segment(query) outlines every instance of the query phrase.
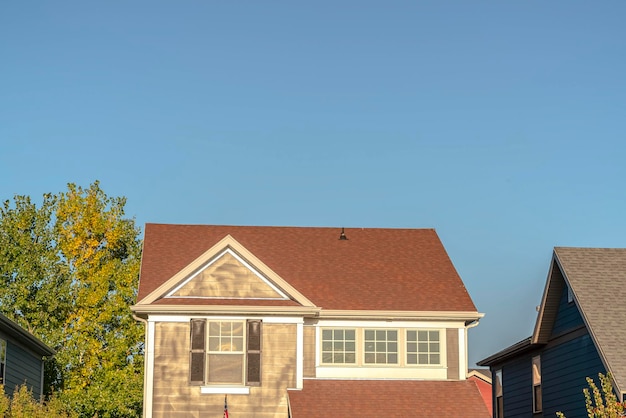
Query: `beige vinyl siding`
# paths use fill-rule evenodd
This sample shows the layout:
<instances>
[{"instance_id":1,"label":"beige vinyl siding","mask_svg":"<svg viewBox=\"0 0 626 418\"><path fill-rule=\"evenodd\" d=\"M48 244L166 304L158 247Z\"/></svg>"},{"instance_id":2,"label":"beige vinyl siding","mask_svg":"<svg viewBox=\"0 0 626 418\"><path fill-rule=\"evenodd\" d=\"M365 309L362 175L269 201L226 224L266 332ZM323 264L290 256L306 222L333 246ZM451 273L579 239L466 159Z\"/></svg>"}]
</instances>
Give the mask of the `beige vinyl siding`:
<instances>
[{"instance_id":1,"label":"beige vinyl siding","mask_svg":"<svg viewBox=\"0 0 626 418\"><path fill-rule=\"evenodd\" d=\"M222 416L224 404L224 394L201 394L199 386L189 385L189 323L156 323L155 346L153 409L153 417L158 418L218 417ZM248 395L228 394L228 405L231 416L259 418L287 417L287 388L296 386L296 324L272 324L264 323L262 334L262 379L260 387L251 387Z\"/></svg>"},{"instance_id":2,"label":"beige vinyl siding","mask_svg":"<svg viewBox=\"0 0 626 418\"><path fill-rule=\"evenodd\" d=\"M305 378L309 378L316 377L315 359L316 357L316 341L315 343L316 327L314 326L304 326L304 359L303 374Z\"/></svg>"}]
</instances>

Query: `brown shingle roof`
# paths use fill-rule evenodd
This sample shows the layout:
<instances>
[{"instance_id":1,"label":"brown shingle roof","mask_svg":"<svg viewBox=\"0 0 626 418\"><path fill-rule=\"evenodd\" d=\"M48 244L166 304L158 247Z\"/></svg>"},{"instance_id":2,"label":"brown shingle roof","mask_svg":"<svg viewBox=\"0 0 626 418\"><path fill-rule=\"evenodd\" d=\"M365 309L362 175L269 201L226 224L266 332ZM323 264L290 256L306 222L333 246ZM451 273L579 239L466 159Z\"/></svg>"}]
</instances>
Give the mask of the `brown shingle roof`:
<instances>
[{"instance_id":1,"label":"brown shingle roof","mask_svg":"<svg viewBox=\"0 0 626 418\"><path fill-rule=\"evenodd\" d=\"M292 418L315 418L327 416L373 418L410 417L433 418L489 418L490 414L474 381L421 381L383 380L305 380L303 391L293 390L289 392L289 400Z\"/></svg>"},{"instance_id":2,"label":"brown shingle roof","mask_svg":"<svg viewBox=\"0 0 626 418\"><path fill-rule=\"evenodd\" d=\"M624 324L626 320L626 248L579 248L557 247L555 251L555 255L572 290L582 315L597 346L609 370L613 375L621 392L626 392L626 328Z\"/></svg>"},{"instance_id":3,"label":"brown shingle roof","mask_svg":"<svg viewBox=\"0 0 626 418\"><path fill-rule=\"evenodd\" d=\"M362 228L346 229L347 240L338 240L341 230L337 228L301 227L271 227L146 224L138 302L226 236L230 235L271 269L317 306L326 309L361 310L438 311L476 312L476 308L438 237L434 229L392 229Z\"/></svg>"}]
</instances>

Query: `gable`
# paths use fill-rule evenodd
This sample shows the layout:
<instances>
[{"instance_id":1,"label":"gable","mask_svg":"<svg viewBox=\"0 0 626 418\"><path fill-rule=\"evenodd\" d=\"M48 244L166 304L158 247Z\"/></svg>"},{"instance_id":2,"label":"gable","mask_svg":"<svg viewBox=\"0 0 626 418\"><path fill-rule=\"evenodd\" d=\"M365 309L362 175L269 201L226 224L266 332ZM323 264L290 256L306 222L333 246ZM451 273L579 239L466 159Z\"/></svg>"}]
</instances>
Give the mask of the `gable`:
<instances>
[{"instance_id":1,"label":"gable","mask_svg":"<svg viewBox=\"0 0 626 418\"><path fill-rule=\"evenodd\" d=\"M287 296L272 283L230 249L226 249L197 272L185 280L165 296L169 298L183 297L194 298L251 299L269 299L288 300Z\"/></svg>"},{"instance_id":2,"label":"gable","mask_svg":"<svg viewBox=\"0 0 626 418\"><path fill-rule=\"evenodd\" d=\"M299 305L313 307L312 303L305 297L232 237L227 235L139 301L136 305L146 305L154 303L170 303L183 305L198 304L232 304L232 302L249 305L246 301L261 305L273 302L278 302L288 306Z\"/></svg>"},{"instance_id":3,"label":"gable","mask_svg":"<svg viewBox=\"0 0 626 418\"><path fill-rule=\"evenodd\" d=\"M532 339L532 344L544 344L548 342L552 334L556 318L561 307L561 301L563 292L567 292L567 286L561 269L554 255L546 283L538 317Z\"/></svg>"},{"instance_id":4,"label":"gable","mask_svg":"<svg viewBox=\"0 0 626 418\"><path fill-rule=\"evenodd\" d=\"M569 297L570 290L568 285L564 285L559 299L559 303L554 323L551 334L551 338L553 338L568 332L584 326L584 322L575 301Z\"/></svg>"}]
</instances>

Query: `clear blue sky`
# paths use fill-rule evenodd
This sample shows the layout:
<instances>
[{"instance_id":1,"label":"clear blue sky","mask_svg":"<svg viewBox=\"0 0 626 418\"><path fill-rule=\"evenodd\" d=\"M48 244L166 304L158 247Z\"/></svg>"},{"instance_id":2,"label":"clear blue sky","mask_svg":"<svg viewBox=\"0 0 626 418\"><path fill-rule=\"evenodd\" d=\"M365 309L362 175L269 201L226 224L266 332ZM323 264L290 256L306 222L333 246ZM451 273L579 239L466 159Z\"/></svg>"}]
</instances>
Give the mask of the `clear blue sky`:
<instances>
[{"instance_id":1,"label":"clear blue sky","mask_svg":"<svg viewBox=\"0 0 626 418\"><path fill-rule=\"evenodd\" d=\"M97 1L4 1L0 6L0 200L10 199L17 194L40 198L44 192L62 192L69 181L86 187L97 179L108 196L127 196L127 212L142 228L145 222L262 225L436 228L484 319L470 334L470 364L531 334L554 246L626 247L624 183L626 179L626 1L604 1L175 1Z\"/></svg>"}]
</instances>

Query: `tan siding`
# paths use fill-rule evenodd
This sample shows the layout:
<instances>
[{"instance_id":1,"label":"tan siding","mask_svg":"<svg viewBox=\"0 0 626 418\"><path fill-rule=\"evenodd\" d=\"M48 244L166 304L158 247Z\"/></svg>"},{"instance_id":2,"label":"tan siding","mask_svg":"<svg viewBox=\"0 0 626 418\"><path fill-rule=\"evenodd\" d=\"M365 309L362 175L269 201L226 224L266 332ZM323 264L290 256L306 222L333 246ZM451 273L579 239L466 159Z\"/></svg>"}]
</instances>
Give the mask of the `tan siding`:
<instances>
[{"instance_id":1,"label":"tan siding","mask_svg":"<svg viewBox=\"0 0 626 418\"><path fill-rule=\"evenodd\" d=\"M189 323L156 323L153 410L153 417L220 417L223 411L224 395L200 394L200 387L189 385ZM228 395L229 410L232 416L259 418L287 417L287 397L286 388L295 387L296 341L296 324L263 324L262 382L260 387L250 387L250 395Z\"/></svg>"},{"instance_id":2,"label":"tan siding","mask_svg":"<svg viewBox=\"0 0 626 418\"><path fill-rule=\"evenodd\" d=\"M304 326L304 361L303 374L305 378L316 377L315 358L315 344L316 346L315 337L315 326Z\"/></svg>"},{"instance_id":3,"label":"tan siding","mask_svg":"<svg viewBox=\"0 0 626 418\"><path fill-rule=\"evenodd\" d=\"M175 296L210 296L248 298L282 298L279 294L250 270L236 259L230 254L226 253L173 294Z\"/></svg>"},{"instance_id":4,"label":"tan siding","mask_svg":"<svg viewBox=\"0 0 626 418\"><path fill-rule=\"evenodd\" d=\"M446 332L447 361L447 378L451 380L459 380L459 350L458 329L454 328L452 329L447 329Z\"/></svg>"}]
</instances>

